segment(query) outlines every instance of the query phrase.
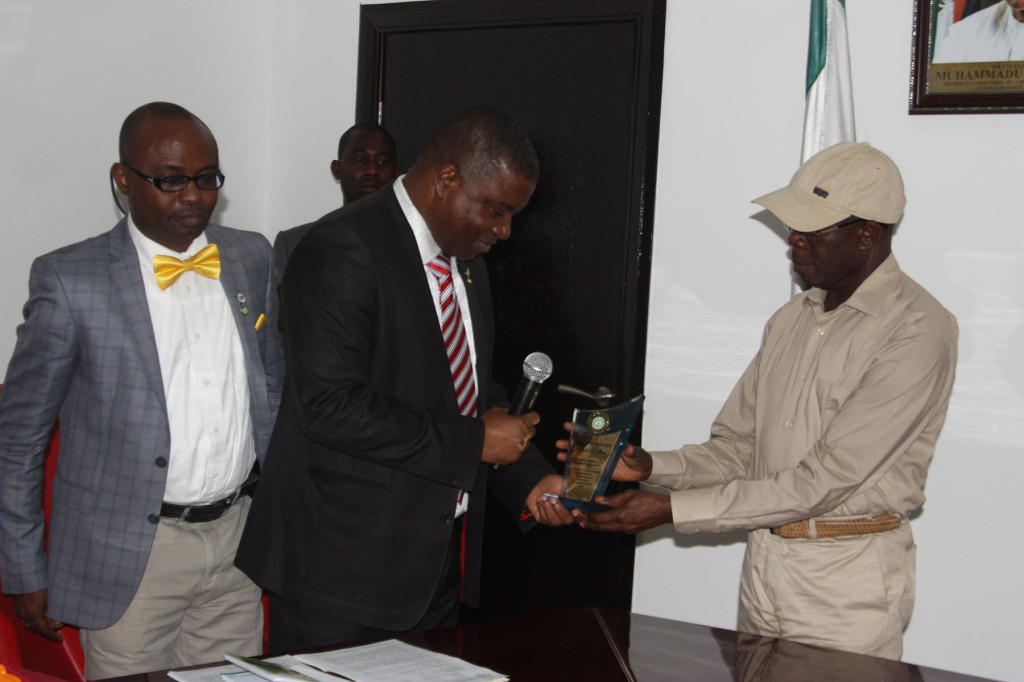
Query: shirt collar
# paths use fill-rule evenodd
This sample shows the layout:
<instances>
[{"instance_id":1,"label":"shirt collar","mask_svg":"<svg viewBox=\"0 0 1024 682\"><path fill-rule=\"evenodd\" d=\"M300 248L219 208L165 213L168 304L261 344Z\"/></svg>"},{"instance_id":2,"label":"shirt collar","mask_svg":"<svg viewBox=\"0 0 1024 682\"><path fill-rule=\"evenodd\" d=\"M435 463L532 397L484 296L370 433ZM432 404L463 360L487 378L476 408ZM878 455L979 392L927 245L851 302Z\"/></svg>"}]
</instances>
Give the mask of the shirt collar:
<instances>
[{"instance_id":1,"label":"shirt collar","mask_svg":"<svg viewBox=\"0 0 1024 682\"><path fill-rule=\"evenodd\" d=\"M838 307L848 307L873 317L878 317L881 313L884 305L898 285L901 271L894 255L890 253L887 257L861 284L847 300ZM813 288L807 294L806 303L817 306L823 306L826 293L823 289Z\"/></svg>"},{"instance_id":2,"label":"shirt collar","mask_svg":"<svg viewBox=\"0 0 1024 682\"><path fill-rule=\"evenodd\" d=\"M153 257L157 255L168 255L182 260L195 254L209 243L206 235L205 230L196 238L192 242L184 252L178 252L168 248L154 241L142 233L134 223L129 213L126 218L130 236L137 251L139 258L144 270L149 270L152 274Z\"/></svg>"},{"instance_id":3,"label":"shirt collar","mask_svg":"<svg viewBox=\"0 0 1024 682\"><path fill-rule=\"evenodd\" d=\"M395 194L401 209L407 221L411 226L420 256L421 262L425 265L434 259L441 251L441 247L437 244L424 219L415 206L404 186L403 180L405 176L404 174L397 178L393 184Z\"/></svg>"}]
</instances>

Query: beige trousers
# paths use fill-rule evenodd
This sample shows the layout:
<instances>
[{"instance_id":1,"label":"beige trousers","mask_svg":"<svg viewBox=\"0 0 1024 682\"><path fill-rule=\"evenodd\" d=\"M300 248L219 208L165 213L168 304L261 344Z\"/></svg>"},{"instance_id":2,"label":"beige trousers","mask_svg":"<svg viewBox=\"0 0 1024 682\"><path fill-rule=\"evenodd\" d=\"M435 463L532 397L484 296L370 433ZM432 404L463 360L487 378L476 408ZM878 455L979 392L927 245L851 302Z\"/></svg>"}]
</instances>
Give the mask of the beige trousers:
<instances>
[{"instance_id":1,"label":"beige trousers","mask_svg":"<svg viewBox=\"0 0 1024 682\"><path fill-rule=\"evenodd\" d=\"M765 529L752 531L749 536L741 577L738 631L897 660L902 656L902 634L909 621L913 607L915 590L915 547L909 524L905 522L899 529L874 534L814 540L780 538Z\"/></svg>"},{"instance_id":2,"label":"beige trousers","mask_svg":"<svg viewBox=\"0 0 1024 682\"><path fill-rule=\"evenodd\" d=\"M82 630L81 636L86 662L86 677L91 680L223 660L223 654L258 655L262 650L263 620L261 590L232 564L251 501L251 497L243 497L215 521L195 524L161 517L142 582L127 610L115 624L102 630Z\"/></svg>"}]
</instances>

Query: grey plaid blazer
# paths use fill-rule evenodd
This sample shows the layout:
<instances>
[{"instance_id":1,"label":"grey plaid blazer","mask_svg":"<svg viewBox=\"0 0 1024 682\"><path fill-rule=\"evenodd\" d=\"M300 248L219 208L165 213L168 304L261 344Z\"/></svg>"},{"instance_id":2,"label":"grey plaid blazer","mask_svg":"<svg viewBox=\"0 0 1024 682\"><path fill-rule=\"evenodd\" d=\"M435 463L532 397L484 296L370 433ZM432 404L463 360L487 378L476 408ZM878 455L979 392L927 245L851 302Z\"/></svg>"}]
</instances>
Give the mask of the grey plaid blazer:
<instances>
[{"instance_id":1,"label":"grey plaid blazer","mask_svg":"<svg viewBox=\"0 0 1024 682\"><path fill-rule=\"evenodd\" d=\"M30 294L0 399L0 578L5 593L23 593L48 588L48 616L80 627L98 629L114 623L127 607L141 579L154 538L168 468L156 463L169 457L170 436L159 362L136 250L124 219L109 232L40 257L31 265ZM283 366L277 319L276 277L270 245L264 236L210 224L205 233L221 252L223 288L232 303L246 361L256 451L262 461L280 401ZM42 496L44 452L49 430L59 415L61 432L58 468L54 481L48 556L44 551ZM246 296L247 316L235 301L238 293ZM258 332L254 326L261 313L268 319Z\"/></svg>"}]
</instances>

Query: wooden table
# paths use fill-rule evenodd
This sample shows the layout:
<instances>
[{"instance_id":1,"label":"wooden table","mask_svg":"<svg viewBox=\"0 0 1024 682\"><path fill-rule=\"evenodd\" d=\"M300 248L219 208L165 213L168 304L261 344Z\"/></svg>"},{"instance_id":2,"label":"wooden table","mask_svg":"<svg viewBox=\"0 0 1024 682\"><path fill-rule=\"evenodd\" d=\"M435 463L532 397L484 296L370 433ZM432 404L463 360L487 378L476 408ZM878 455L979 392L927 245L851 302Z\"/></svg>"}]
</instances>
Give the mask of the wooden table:
<instances>
[{"instance_id":1,"label":"wooden table","mask_svg":"<svg viewBox=\"0 0 1024 682\"><path fill-rule=\"evenodd\" d=\"M982 678L786 641L743 634L728 630L606 609L582 609L551 614L475 624L405 635L398 638L414 645L455 656L510 676L514 682L551 680L561 682L677 681L710 682L974 682ZM115 678L120 682L171 682L165 671Z\"/></svg>"}]
</instances>

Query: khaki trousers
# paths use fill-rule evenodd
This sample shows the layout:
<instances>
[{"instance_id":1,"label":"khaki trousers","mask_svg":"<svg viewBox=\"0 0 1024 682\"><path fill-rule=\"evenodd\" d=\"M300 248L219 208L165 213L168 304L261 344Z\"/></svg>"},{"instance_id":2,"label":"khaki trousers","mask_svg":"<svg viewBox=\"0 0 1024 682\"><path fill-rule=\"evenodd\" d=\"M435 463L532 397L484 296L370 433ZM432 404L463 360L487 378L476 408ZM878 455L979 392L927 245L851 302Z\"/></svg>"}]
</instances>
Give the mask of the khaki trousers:
<instances>
[{"instance_id":1,"label":"khaki trousers","mask_svg":"<svg viewBox=\"0 0 1024 682\"><path fill-rule=\"evenodd\" d=\"M814 540L782 538L762 529L750 532L741 577L738 631L897 660L902 656L902 634L909 621L913 607L915 590L915 548L909 524L905 521L899 529L873 534Z\"/></svg>"},{"instance_id":2,"label":"khaki trousers","mask_svg":"<svg viewBox=\"0 0 1024 682\"><path fill-rule=\"evenodd\" d=\"M102 630L82 630L81 635L88 679L97 679L218 661L227 653L249 656L261 654L262 648L263 620L261 590L232 564L251 501L249 496L242 498L217 520L203 523L190 523L161 517L142 582L127 610L115 624Z\"/></svg>"}]
</instances>

